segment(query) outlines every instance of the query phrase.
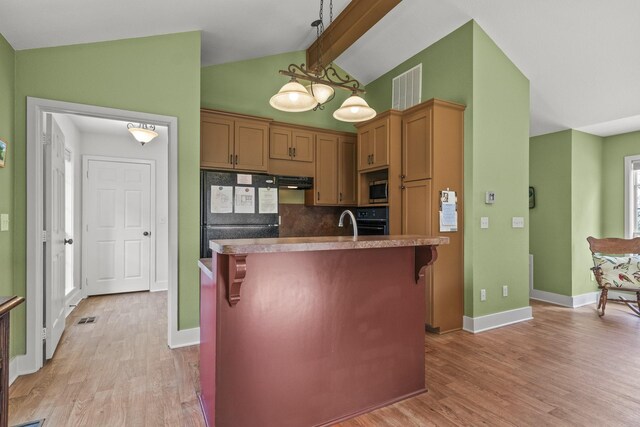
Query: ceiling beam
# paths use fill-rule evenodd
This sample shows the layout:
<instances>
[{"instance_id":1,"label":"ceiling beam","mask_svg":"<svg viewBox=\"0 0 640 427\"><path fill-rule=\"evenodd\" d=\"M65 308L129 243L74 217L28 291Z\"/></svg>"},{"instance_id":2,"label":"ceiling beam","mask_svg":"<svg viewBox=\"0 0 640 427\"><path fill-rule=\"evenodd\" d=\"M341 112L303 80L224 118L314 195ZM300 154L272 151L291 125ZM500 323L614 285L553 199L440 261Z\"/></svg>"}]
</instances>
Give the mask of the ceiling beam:
<instances>
[{"instance_id":1,"label":"ceiling beam","mask_svg":"<svg viewBox=\"0 0 640 427\"><path fill-rule=\"evenodd\" d=\"M347 6L326 29L322 35L306 50L306 61L307 69L312 70L318 66L319 43L322 43L322 64L326 65L332 62L345 51L398 4L402 0L352 0Z\"/></svg>"}]
</instances>

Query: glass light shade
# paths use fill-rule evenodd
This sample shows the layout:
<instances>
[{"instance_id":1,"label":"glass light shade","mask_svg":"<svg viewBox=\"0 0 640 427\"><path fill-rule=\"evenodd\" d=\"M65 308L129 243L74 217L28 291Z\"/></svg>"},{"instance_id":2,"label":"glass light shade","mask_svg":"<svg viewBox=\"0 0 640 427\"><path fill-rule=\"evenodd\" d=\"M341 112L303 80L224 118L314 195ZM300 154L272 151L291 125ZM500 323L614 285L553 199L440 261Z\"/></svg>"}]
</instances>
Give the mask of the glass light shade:
<instances>
[{"instance_id":1,"label":"glass light shade","mask_svg":"<svg viewBox=\"0 0 640 427\"><path fill-rule=\"evenodd\" d=\"M317 105L317 100L299 83L294 81L290 81L282 87L278 93L271 97L269 102L271 106L279 110L287 112L301 112L311 110Z\"/></svg>"},{"instance_id":2,"label":"glass light shade","mask_svg":"<svg viewBox=\"0 0 640 427\"><path fill-rule=\"evenodd\" d=\"M338 120L346 122L359 122L368 120L374 118L377 114L375 110L368 106L365 100L359 96L355 95L352 95L344 101L340 108L333 113L333 117Z\"/></svg>"},{"instance_id":3,"label":"glass light shade","mask_svg":"<svg viewBox=\"0 0 640 427\"><path fill-rule=\"evenodd\" d=\"M158 136L158 133L152 130L139 127L132 127L128 129L135 139L143 145L149 142Z\"/></svg>"},{"instance_id":4,"label":"glass light shade","mask_svg":"<svg viewBox=\"0 0 640 427\"><path fill-rule=\"evenodd\" d=\"M314 96L318 104L323 104L334 94L334 90L331 86L319 83L314 83L306 86L307 91Z\"/></svg>"}]
</instances>

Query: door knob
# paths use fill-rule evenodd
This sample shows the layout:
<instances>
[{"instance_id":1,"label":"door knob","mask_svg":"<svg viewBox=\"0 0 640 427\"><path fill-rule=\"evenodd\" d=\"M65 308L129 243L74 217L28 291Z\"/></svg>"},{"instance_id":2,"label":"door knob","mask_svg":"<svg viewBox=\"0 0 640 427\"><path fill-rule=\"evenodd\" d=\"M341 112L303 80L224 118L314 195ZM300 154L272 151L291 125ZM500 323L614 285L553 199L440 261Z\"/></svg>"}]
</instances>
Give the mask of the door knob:
<instances>
[{"instance_id":1,"label":"door knob","mask_svg":"<svg viewBox=\"0 0 640 427\"><path fill-rule=\"evenodd\" d=\"M151 234L150 232L146 231L142 233L144 234L142 235L146 236L150 236Z\"/></svg>"},{"instance_id":2,"label":"door knob","mask_svg":"<svg viewBox=\"0 0 640 427\"><path fill-rule=\"evenodd\" d=\"M73 239L64 239L64 244L73 244Z\"/></svg>"}]
</instances>

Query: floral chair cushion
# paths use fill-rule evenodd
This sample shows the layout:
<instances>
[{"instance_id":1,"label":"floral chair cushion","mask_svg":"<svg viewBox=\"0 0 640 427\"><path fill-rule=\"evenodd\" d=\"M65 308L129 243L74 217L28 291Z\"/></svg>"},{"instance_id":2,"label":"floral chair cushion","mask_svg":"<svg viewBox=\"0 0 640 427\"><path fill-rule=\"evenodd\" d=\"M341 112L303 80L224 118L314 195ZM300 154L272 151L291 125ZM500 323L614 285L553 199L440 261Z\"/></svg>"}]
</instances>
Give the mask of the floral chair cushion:
<instances>
[{"instance_id":1,"label":"floral chair cushion","mask_svg":"<svg viewBox=\"0 0 640 427\"><path fill-rule=\"evenodd\" d=\"M640 288L640 255L622 256L611 256L594 254L593 259L595 267L599 267L602 273L601 284L603 286L608 285L613 288L618 287L635 287Z\"/></svg>"}]
</instances>

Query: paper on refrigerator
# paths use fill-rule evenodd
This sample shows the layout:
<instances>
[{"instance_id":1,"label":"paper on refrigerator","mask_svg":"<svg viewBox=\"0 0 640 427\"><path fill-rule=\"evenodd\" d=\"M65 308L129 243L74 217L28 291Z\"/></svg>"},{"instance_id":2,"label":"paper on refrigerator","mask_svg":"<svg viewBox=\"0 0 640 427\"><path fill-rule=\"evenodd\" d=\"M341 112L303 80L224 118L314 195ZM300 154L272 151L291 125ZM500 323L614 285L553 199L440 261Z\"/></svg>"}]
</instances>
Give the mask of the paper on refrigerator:
<instances>
[{"instance_id":1,"label":"paper on refrigerator","mask_svg":"<svg viewBox=\"0 0 640 427\"><path fill-rule=\"evenodd\" d=\"M211 196L210 207L211 213L233 213L233 186L211 186Z\"/></svg>"},{"instance_id":2,"label":"paper on refrigerator","mask_svg":"<svg viewBox=\"0 0 640 427\"><path fill-rule=\"evenodd\" d=\"M259 209L258 207L259 214L274 214L278 212L278 190L275 188L259 188L258 193L258 201Z\"/></svg>"},{"instance_id":3,"label":"paper on refrigerator","mask_svg":"<svg viewBox=\"0 0 640 427\"><path fill-rule=\"evenodd\" d=\"M255 187L243 187L235 186L235 213L255 214Z\"/></svg>"}]
</instances>

